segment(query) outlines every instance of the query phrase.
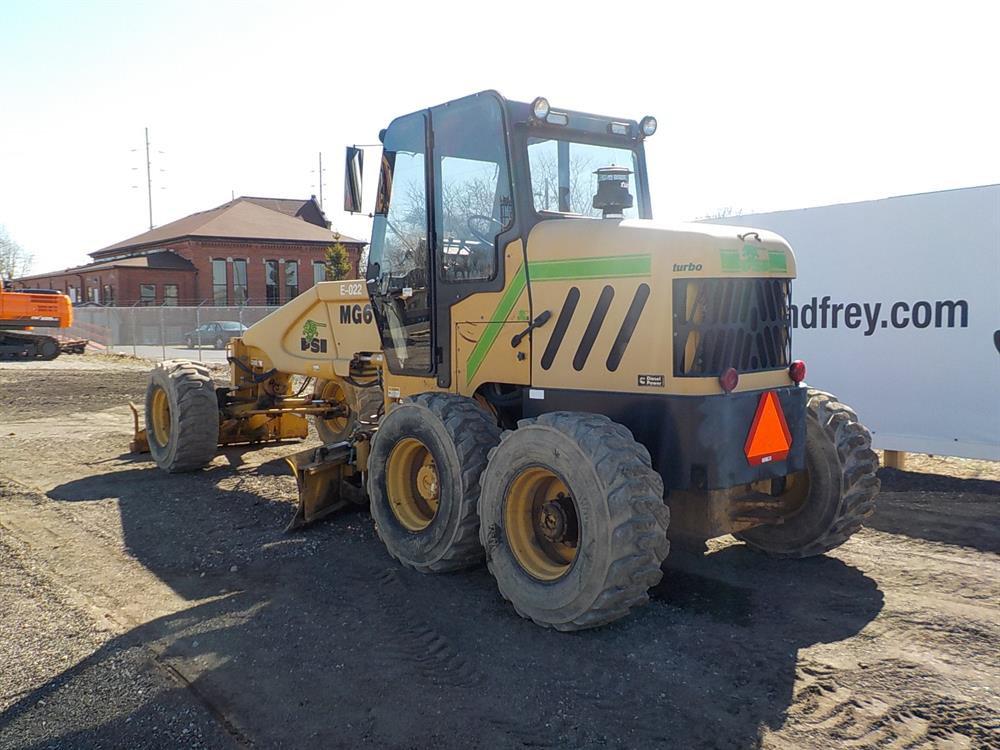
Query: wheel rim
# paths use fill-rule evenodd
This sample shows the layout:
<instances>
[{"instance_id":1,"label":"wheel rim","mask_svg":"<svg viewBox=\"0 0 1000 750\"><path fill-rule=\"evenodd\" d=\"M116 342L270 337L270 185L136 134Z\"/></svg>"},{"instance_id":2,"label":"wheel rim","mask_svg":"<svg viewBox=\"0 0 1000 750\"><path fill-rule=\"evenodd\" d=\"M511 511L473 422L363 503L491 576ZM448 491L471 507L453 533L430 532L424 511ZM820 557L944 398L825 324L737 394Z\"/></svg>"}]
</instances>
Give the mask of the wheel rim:
<instances>
[{"instance_id":1,"label":"wheel rim","mask_svg":"<svg viewBox=\"0 0 1000 750\"><path fill-rule=\"evenodd\" d=\"M337 381L327 381L318 395L320 399L332 403L337 403L344 404L346 401L346 395L342 386ZM324 424L331 430L337 433L341 433L346 430L349 422L349 415L341 416L323 420Z\"/></svg>"},{"instance_id":2,"label":"wheel rim","mask_svg":"<svg viewBox=\"0 0 1000 750\"><path fill-rule=\"evenodd\" d=\"M170 434L170 413L169 400L166 392L162 387L157 387L153 394L151 413L152 417L152 423L155 439L160 446L166 446L169 440Z\"/></svg>"},{"instance_id":3,"label":"wheel rim","mask_svg":"<svg viewBox=\"0 0 1000 750\"><path fill-rule=\"evenodd\" d=\"M781 497L793 513L799 512L805 505L809 495L810 484L808 471L803 471L786 476L785 481L785 490Z\"/></svg>"},{"instance_id":4,"label":"wheel rim","mask_svg":"<svg viewBox=\"0 0 1000 750\"><path fill-rule=\"evenodd\" d=\"M504 501L504 519L507 541L516 560L527 573L537 580L554 581L567 574L575 562L580 540L579 514L576 502L563 479L550 469L535 465L520 472L510 485Z\"/></svg>"},{"instance_id":5,"label":"wheel rim","mask_svg":"<svg viewBox=\"0 0 1000 750\"><path fill-rule=\"evenodd\" d=\"M417 438L405 438L395 445L389 455L386 468L387 480L387 492L390 508L400 524L410 532L418 532L427 528L436 516L439 506L440 484L435 463L429 449Z\"/></svg>"},{"instance_id":6,"label":"wheel rim","mask_svg":"<svg viewBox=\"0 0 1000 750\"><path fill-rule=\"evenodd\" d=\"M780 523L784 524L801 513L807 505L810 489L809 470L790 474L784 477L784 485L779 492L775 493L774 482L779 480L770 479L758 481L750 485L751 489L770 496L780 503Z\"/></svg>"}]
</instances>

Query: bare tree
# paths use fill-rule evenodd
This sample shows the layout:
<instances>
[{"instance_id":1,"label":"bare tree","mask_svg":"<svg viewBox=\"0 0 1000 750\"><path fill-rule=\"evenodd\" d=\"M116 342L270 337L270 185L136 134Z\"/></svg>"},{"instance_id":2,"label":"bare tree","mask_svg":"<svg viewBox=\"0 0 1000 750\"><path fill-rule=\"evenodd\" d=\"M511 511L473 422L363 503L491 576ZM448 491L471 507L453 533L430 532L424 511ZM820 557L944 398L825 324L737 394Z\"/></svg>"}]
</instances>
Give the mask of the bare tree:
<instances>
[{"instance_id":1,"label":"bare tree","mask_svg":"<svg viewBox=\"0 0 1000 750\"><path fill-rule=\"evenodd\" d=\"M33 260L33 256L9 236L5 227L0 224L0 278L16 278L27 274L30 270Z\"/></svg>"},{"instance_id":2,"label":"bare tree","mask_svg":"<svg viewBox=\"0 0 1000 750\"><path fill-rule=\"evenodd\" d=\"M601 212L593 208L592 202L596 189L596 177L593 173L597 168L607 164L597 164L592 159L574 154L570 157L569 172L569 210L574 213L586 216L600 216ZM536 153L529 150L530 167L535 206L544 210L559 211L558 187L558 170L556 153L539 149Z\"/></svg>"},{"instance_id":3,"label":"bare tree","mask_svg":"<svg viewBox=\"0 0 1000 750\"><path fill-rule=\"evenodd\" d=\"M386 230L382 261L384 270L391 270L395 274L405 274L417 268L422 268L426 260L426 198L421 174L419 179L413 178L404 182L398 178L393 186L392 208L386 218Z\"/></svg>"},{"instance_id":4,"label":"bare tree","mask_svg":"<svg viewBox=\"0 0 1000 750\"><path fill-rule=\"evenodd\" d=\"M726 207L722 207L710 213L700 217L696 220L702 221L740 216L745 212L741 209L728 206Z\"/></svg>"}]
</instances>

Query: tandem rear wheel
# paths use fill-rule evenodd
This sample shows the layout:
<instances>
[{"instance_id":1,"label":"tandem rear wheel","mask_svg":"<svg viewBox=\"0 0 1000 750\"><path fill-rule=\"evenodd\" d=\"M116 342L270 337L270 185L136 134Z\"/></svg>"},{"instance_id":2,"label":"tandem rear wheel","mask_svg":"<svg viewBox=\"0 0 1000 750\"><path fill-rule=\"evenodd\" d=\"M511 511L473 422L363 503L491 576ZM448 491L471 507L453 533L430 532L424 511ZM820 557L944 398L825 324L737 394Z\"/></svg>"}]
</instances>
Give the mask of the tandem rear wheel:
<instances>
[{"instance_id":1,"label":"tandem rear wheel","mask_svg":"<svg viewBox=\"0 0 1000 750\"><path fill-rule=\"evenodd\" d=\"M482 562L484 553L479 542L477 505L480 494L480 477L486 465L488 453L500 441L500 430L493 419L472 399L447 393L425 393L397 406L381 420L371 447L368 489L377 532L390 554L404 565L422 572L444 572L473 566Z\"/></svg>"},{"instance_id":2,"label":"tandem rear wheel","mask_svg":"<svg viewBox=\"0 0 1000 750\"><path fill-rule=\"evenodd\" d=\"M423 572L443 572L473 566L485 559L502 595L519 614L542 626L575 631L610 623L648 600L648 589L661 580L660 566L670 549L666 536L669 519L661 478L651 467L649 454L624 427L601 415L559 412L520 422L517 430L501 434L493 418L472 399L449 394L422 394L395 408L381 422L370 452L369 494L377 531L392 556L407 566Z\"/></svg>"},{"instance_id":3,"label":"tandem rear wheel","mask_svg":"<svg viewBox=\"0 0 1000 750\"><path fill-rule=\"evenodd\" d=\"M521 421L517 430L504 433L501 444L492 452L483 479L479 506L481 539L489 568L502 594L520 615L540 625L566 631L596 627L617 620L648 601L648 590L662 579L661 564L670 550L666 535L670 513L663 500L663 485L659 474L652 469L649 455L626 428L601 415L567 412L556 412Z\"/></svg>"},{"instance_id":4,"label":"tandem rear wheel","mask_svg":"<svg viewBox=\"0 0 1000 750\"><path fill-rule=\"evenodd\" d=\"M317 380L313 389L313 399L342 405L342 413L327 419L317 416L313 416L313 423L317 434L324 444L336 443L348 439L359 423L375 423L383 402L383 390L376 386L356 386L339 379Z\"/></svg>"},{"instance_id":5,"label":"tandem rear wheel","mask_svg":"<svg viewBox=\"0 0 1000 750\"><path fill-rule=\"evenodd\" d=\"M871 447L871 433L859 420L856 413L831 394L810 388L808 392L806 414L806 471L789 476L786 497L797 511L778 525L762 525L734 535L757 551L781 558L801 558L819 555L838 547L860 529L866 519L873 513L881 482L877 477L878 459Z\"/></svg>"}]
</instances>

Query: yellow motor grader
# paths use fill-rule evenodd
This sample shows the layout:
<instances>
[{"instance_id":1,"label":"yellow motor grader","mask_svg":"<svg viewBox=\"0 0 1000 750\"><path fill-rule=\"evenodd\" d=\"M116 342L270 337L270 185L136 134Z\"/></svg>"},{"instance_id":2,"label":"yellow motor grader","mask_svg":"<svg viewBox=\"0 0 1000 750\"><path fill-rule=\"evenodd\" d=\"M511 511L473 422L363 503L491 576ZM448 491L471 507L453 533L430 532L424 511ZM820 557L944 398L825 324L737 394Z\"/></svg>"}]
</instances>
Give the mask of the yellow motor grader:
<instances>
[{"instance_id":1,"label":"yellow motor grader","mask_svg":"<svg viewBox=\"0 0 1000 750\"><path fill-rule=\"evenodd\" d=\"M393 557L418 571L442 573L486 562L502 594L521 615L543 626L572 631L610 623L646 601L673 539L702 541L730 532L760 552L791 558L821 554L843 543L872 511L879 485L869 432L845 404L804 384L805 365L791 356L789 309L796 260L786 241L771 232L706 224L665 225L652 220L644 149L657 121L601 116L552 107L544 97L525 104L484 92L397 118L381 134L381 165L366 278L319 283L257 323L229 346L230 383L219 387L200 364L176 360L158 365L149 379L143 432L156 463L168 471L197 470L211 461L220 445L305 437L311 415L323 444L290 457L301 495L293 527L311 521L351 502L368 502L380 537ZM353 147L347 154L345 209L360 211L361 157Z\"/></svg>"}]
</instances>

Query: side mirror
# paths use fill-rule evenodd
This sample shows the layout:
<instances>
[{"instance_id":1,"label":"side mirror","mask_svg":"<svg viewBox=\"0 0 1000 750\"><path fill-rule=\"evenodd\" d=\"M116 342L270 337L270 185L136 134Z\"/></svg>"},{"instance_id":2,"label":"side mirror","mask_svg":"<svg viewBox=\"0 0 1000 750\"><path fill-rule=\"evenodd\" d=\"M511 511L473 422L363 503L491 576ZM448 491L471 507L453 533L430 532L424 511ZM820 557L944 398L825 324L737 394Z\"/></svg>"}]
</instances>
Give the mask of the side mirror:
<instances>
[{"instance_id":1,"label":"side mirror","mask_svg":"<svg viewBox=\"0 0 1000 750\"><path fill-rule=\"evenodd\" d=\"M353 147L347 147L346 151L344 197L344 211L351 213L362 213L363 150Z\"/></svg>"}]
</instances>

